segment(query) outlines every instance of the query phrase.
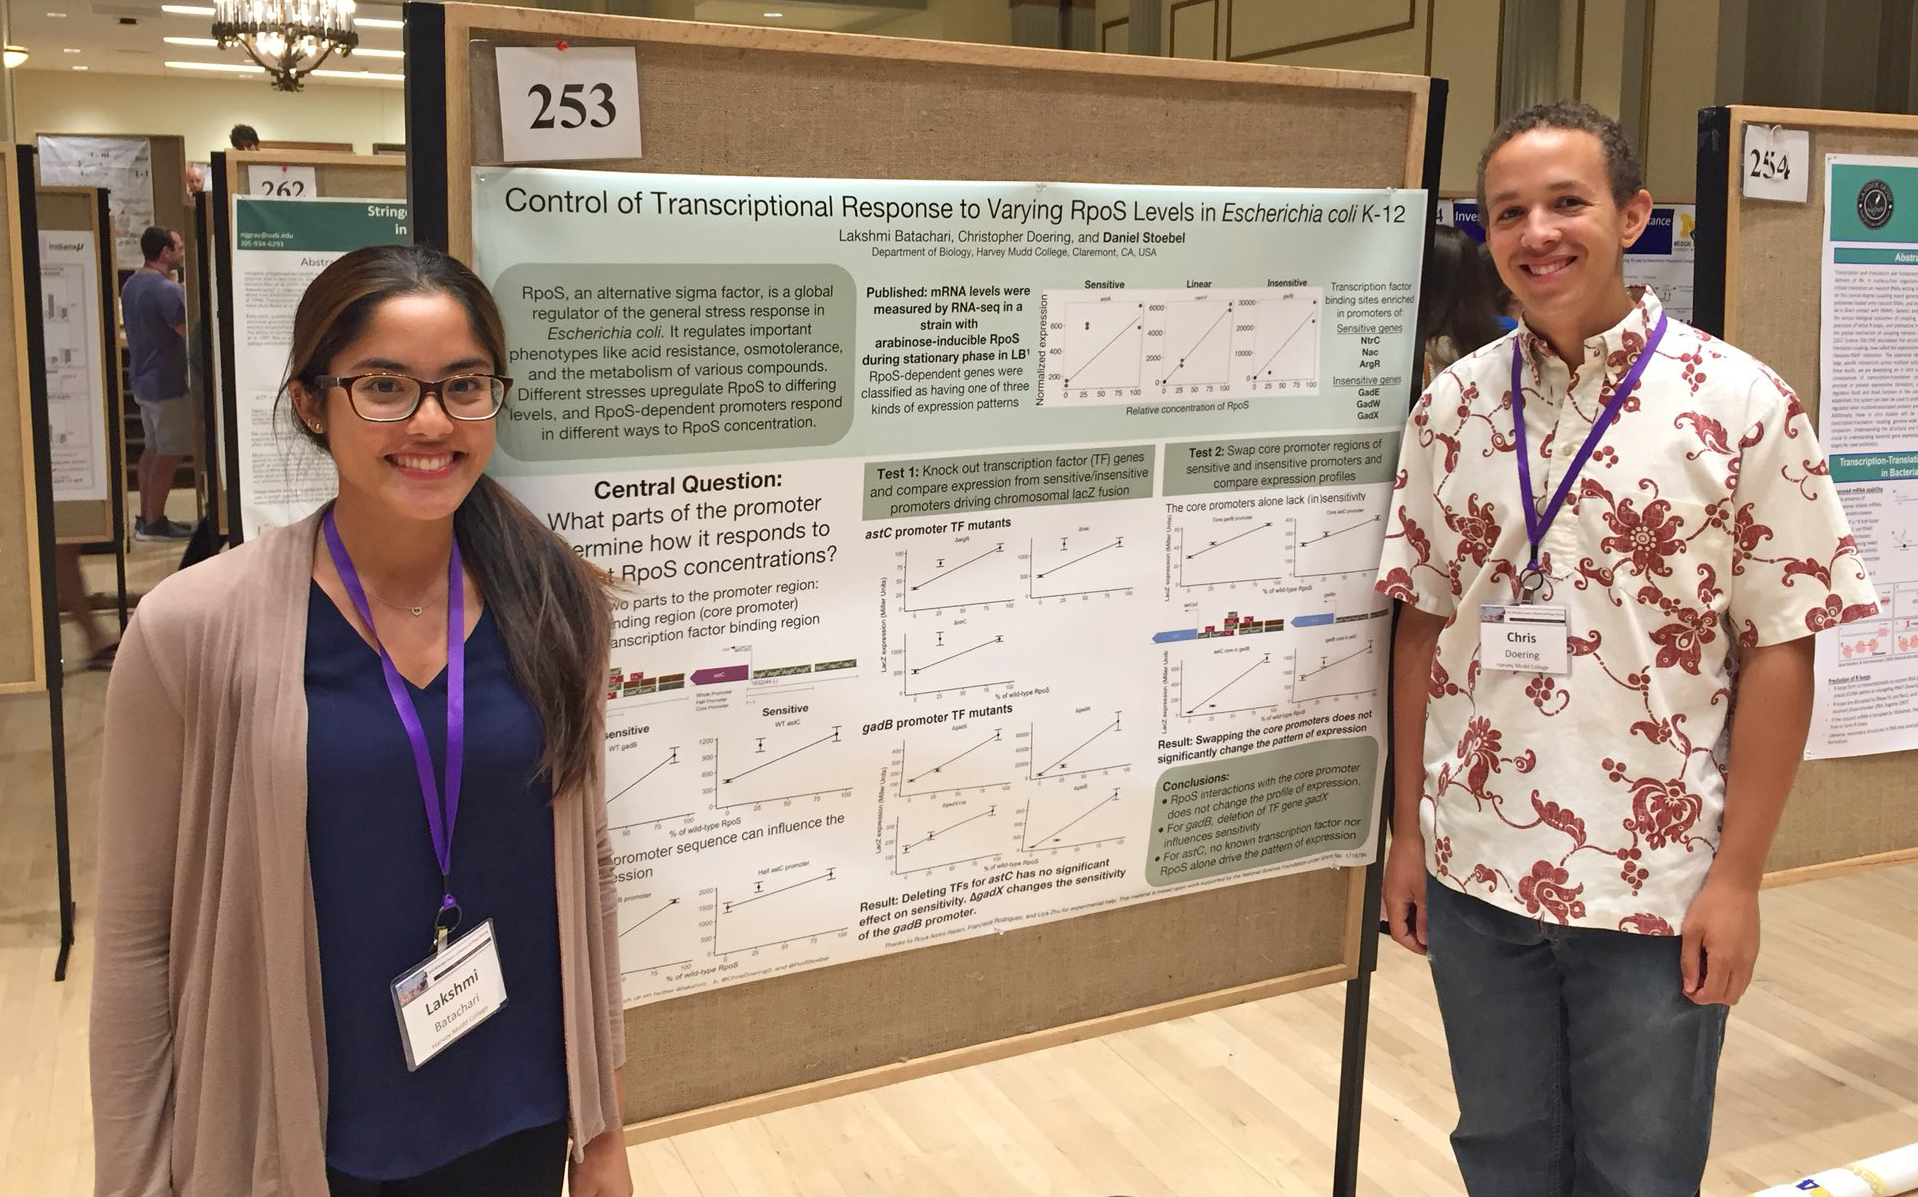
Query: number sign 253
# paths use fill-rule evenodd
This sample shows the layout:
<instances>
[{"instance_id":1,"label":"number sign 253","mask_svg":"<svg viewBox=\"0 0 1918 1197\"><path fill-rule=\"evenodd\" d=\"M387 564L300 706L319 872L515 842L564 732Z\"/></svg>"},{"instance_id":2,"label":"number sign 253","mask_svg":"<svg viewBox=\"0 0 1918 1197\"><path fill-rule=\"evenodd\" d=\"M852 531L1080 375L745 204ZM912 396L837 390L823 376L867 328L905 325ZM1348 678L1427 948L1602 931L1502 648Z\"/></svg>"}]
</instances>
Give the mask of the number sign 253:
<instances>
[{"instance_id":1,"label":"number sign 253","mask_svg":"<svg viewBox=\"0 0 1918 1197\"><path fill-rule=\"evenodd\" d=\"M509 162L638 157L641 153L637 58L632 46L567 48L501 47L496 53L500 101L503 158Z\"/></svg>"},{"instance_id":2,"label":"number sign 253","mask_svg":"<svg viewBox=\"0 0 1918 1197\"><path fill-rule=\"evenodd\" d=\"M603 81L590 84L590 91L596 110L589 118L587 107L579 98L589 85L580 83L567 83L562 85L557 107L560 115L555 116L553 89L544 83L533 83L528 89L529 97L538 98L539 110L529 126L534 130L558 128L573 129L585 124L595 128L606 128L618 117L617 108L613 102L611 85Z\"/></svg>"}]
</instances>

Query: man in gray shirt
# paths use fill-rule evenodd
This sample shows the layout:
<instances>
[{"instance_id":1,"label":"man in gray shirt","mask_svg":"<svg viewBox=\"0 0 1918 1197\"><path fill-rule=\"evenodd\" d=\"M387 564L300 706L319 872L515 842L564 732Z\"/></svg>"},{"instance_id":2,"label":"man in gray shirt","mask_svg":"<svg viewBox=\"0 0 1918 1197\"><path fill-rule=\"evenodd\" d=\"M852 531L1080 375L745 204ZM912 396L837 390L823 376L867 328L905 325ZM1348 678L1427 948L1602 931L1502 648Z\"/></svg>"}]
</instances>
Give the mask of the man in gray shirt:
<instances>
[{"instance_id":1,"label":"man in gray shirt","mask_svg":"<svg viewBox=\"0 0 1918 1197\"><path fill-rule=\"evenodd\" d=\"M187 384L185 291L171 276L183 263L183 246L178 233L152 226L140 238L145 264L129 278L122 291L123 320L129 350L132 384L144 431L144 446L137 468L141 506L135 521L135 538L142 540L178 540L190 537L191 527L167 520L164 505L179 461L194 452L197 423Z\"/></svg>"}]
</instances>

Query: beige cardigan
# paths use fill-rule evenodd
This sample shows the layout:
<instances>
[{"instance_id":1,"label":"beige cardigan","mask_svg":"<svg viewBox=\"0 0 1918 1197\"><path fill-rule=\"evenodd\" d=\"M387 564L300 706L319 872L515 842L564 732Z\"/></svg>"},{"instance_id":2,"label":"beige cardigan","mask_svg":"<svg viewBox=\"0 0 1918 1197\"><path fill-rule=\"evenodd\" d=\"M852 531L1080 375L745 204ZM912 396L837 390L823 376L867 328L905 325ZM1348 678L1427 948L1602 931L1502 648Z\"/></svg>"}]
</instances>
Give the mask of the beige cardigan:
<instances>
[{"instance_id":1,"label":"beige cardigan","mask_svg":"<svg viewBox=\"0 0 1918 1197\"><path fill-rule=\"evenodd\" d=\"M99 1197L327 1197L323 1143L327 1078L317 939L306 844L307 718L303 671L310 577L319 520L314 516L173 576L144 598L119 650L107 693L90 1067ZM574 1150L606 1130L619 1109L614 1076L625 1055L615 898L603 784L596 776L553 801L565 1044Z\"/></svg>"}]
</instances>

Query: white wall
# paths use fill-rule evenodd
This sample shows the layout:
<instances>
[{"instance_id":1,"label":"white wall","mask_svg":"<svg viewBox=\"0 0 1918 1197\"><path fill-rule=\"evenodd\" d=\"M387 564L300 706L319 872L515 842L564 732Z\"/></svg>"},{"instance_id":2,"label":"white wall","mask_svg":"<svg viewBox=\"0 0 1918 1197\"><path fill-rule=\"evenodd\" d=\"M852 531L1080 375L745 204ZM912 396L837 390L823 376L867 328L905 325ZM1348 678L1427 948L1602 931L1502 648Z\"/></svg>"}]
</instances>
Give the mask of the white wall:
<instances>
[{"instance_id":1,"label":"white wall","mask_svg":"<svg viewBox=\"0 0 1918 1197\"><path fill-rule=\"evenodd\" d=\"M227 148L227 132L234 123L251 123L265 140L351 141L358 152L370 152L373 142L404 142L403 92L397 87L309 82L302 93L274 92L262 72L259 77L204 78L22 69L12 70L15 138L29 144L38 133L183 134L190 160L205 161L213 150Z\"/></svg>"}]
</instances>

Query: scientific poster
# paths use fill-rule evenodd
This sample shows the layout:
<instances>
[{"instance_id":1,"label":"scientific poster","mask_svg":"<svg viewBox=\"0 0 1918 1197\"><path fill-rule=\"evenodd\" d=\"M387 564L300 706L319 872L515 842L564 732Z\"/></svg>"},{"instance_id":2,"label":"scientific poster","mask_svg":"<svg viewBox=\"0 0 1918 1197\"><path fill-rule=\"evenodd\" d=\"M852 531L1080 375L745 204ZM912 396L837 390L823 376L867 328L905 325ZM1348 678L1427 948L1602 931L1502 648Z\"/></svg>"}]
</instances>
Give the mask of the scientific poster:
<instances>
[{"instance_id":1,"label":"scientific poster","mask_svg":"<svg viewBox=\"0 0 1918 1197\"><path fill-rule=\"evenodd\" d=\"M1818 633L1817 690L1807 757L1838 757L1918 748L1918 393L1911 381L1918 366L1918 330L1910 316L1918 306L1918 159L1826 155L1826 225L1823 253L1820 347L1819 440L1866 567L1878 592L1879 616Z\"/></svg>"},{"instance_id":2,"label":"scientific poster","mask_svg":"<svg viewBox=\"0 0 1918 1197\"><path fill-rule=\"evenodd\" d=\"M493 469L543 520L624 582L608 682L608 794L618 870L626 996L632 1003L1314 867L1364 863L1374 856L1383 759L1389 605L1372 591L1411 377L1424 201L1420 193L747 178L485 169L474 172L476 265L504 306L515 384Z\"/></svg>"},{"instance_id":3,"label":"scientific poster","mask_svg":"<svg viewBox=\"0 0 1918 1197\"><path fill-rule=\"evenodd\" d=\"M1649 285L1674 318L1690 322L1694 308L1696 209L1693 204L1659 204L1655 206L1646 230L1625 255L1625 280L1628 285ZM1460 228L1482 244L1485 233L1476 201L1468 200L1440 200L1439 221Z\"/></svg>"},{"instance_id":4,"label":"scientific poster","mask_svg":"<svg viewBox=\"0 0 1918 1197\"><path fill-rule=\"evenodd\" d=\"M138 270L145 260L139 242L145 229L155 224L155 214L150 142L145 137L42 136L37 139L38 173L42 186L84 186L108 189L109 212L115 245L114 260L118 271Z\"/></svg>"},{"instance_id":5,"label":"scientific poster","mask_svg":"<svg viewBox=\"0 0 1918 1197\"><path fill-rule=\"evenodd\" d=\"M405 201L353 199L280 200L233 197L233 294L235 426L241 531L245 539L305 517L333 495L337 483L331 460L303 436L280 392L288 366L294 312L308 284L329 264L354 248L409 240Z\"/></svg>"},{"instance_id":6,"label":"scientific poster","mask_svg":"<svg viewBox=\"0 0 1918 1197\"><path fill-rule=\"evenodd\" d=\"M102 321L99 260L94 235L88 231L44 230L39 233L42 319L47 386L54 500L107 500L109 480Z\"/></svg>"}]
</instances>

